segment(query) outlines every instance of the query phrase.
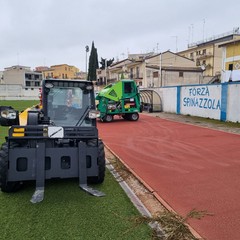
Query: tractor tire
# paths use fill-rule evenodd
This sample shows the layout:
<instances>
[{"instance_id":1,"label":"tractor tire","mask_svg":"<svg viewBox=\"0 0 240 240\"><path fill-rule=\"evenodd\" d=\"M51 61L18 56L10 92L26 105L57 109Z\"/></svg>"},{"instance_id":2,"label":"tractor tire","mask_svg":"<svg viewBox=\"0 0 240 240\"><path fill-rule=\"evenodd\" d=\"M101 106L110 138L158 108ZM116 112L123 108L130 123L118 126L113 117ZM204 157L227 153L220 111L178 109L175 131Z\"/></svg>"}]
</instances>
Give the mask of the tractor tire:
<instances>
[{"instance_id":1,"label":"tractor tire","mask_svg":"<svg viewBox=\"0 0 240 240\"><path fill-rule=\"evenodd\" d=\"M2 150L8 152L8 143L6 142L2 144L1 149Z\"/></svg>"},{"instance_id":2,"label":"tractor tire","mask_svg":"<svg viewBox=\"0 0 240 240\"><path fill-rule=\"evenodd\" d=\"M129 114L129 120L132 121L137 121L139 118L139 114L137 113L133 113Z\"/></svg>"},{"instance_id":3,"label":"tractor tire","mask_svg":"<svg viewBox=\"0 0 240 240\"><path fill-rule=\"evenodd\" d=\"M112 122L114 117L112 116L114 115L107 114L103 119L104 122Z\"/></svg>"},{"instance_id":4,"label":"tractor tire","mask_svg":"<svg viewBox=\"0 0 240 240\"><path fill-rule=\"evenodd\" d=\"M0 150L0 187L2 192L10 193L11 192L15 192L19 189L21 185L20 182L9 182L7 181L8 165L8 150Z\"/></svg>"},{"instance_id":5,"label":"tractor tire","mask_svg":"<svg viewBox=\"0 0 240 240\"><path fill-rule=\"evenodd\" d=\"M105 177L105 158L104 145L102 141L103 140L99 140L98 153L98 176L94 177L88 177L88 183L99 184L103 182Z\"/></svg>"}]
</instances>

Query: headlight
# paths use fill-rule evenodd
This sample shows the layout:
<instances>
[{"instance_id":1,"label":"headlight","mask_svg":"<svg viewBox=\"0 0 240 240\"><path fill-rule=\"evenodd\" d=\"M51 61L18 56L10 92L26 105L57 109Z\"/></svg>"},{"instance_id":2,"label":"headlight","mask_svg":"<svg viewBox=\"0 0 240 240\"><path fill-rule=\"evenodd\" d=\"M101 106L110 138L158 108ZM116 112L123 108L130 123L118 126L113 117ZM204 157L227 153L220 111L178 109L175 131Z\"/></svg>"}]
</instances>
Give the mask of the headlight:
<instances>
[{"instance_id":1,"label":"headlight","mask_svg":"<svg viewBox=\"0 0 240 240\"><path fill-rule=\"evenodd\" d=\"M88 117L90 118L88 119L95 119L100 117L100 111L96 110L90 110L89 113Z\"/></svg>"},{"instance_id":2,"label":"headlight","mask_svg":"<svg viewBox=\"0 0 240 240\"><path fill-rule=\"evenodd\" d=\"M7 110L5 110L1 111L1 117L7 119L16 119L17 116L16 111L9 109Z\"/></svg>"}]
</instances>

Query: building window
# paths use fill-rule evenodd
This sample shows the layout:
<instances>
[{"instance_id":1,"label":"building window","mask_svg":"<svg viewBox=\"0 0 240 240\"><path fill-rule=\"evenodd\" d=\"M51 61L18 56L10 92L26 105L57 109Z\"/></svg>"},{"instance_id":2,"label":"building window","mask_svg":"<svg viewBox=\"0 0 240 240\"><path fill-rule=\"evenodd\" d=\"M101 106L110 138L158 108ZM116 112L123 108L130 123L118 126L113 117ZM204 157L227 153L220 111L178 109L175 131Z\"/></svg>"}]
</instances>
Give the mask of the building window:
<instances>
[{"instance_id":1,"label":"building window","mask_svg":"<svg viewBox=\"0 0 240 240\"><path fill-rule=\"evenodd\" d=\"M184 75L183 71L180 71L179 73L179 77L183 77Z\"/></svg>"},{"instance_id":2,"label":"building window","mask_svg":"<svg viewBox=\"0 0 240 240\"><path fill-rule=\"evenodd\" d=\"M133 79L133 68L131 68L130 71L130 79Z\"/></svg>"},{"instance_id":3,"label":"building window","mask_svg":"<svg viewBox=\"0 0 240 240\"><path fill-rule=\"evenodd\" d=\"M158 78L158 72L153 72L153 78Z\"/></svg>"},{"instance_id":4,"label":"building window","mask_svg":"<svg viewBox=\"0 0 240 240\"><path fill-rule=\"evenodd\" d=\"M228 69L228 70L232 71L233 69L233 64L229 64Z\"/></svg>"},{"instance_id":5,"label":"building window","mask_svg":"<svg viewBox=\"0 0 240 240\"><path fill-rule=\"evenodd\" d=\"M204 56L206 53L206 49L203 49L203 52L202 52Z\"/></svg>"},{"instance_id":6,"label":"building window","mask_svg":"<svg viewBox=\"0 0 240 240\"><path fill-rule=\"evenodd\" d=\"M29 79L30 80L31 79L31 75L29 74L25 74L25 79Z\"/></svg>"},{"instance_id":7,"label":"building window","mask_svg":"<svg viewBox=\"0 0 240 240\"><path fill-rule=\"evenodd\" d=\"M139 67L137 67L136 70L136 78L139 78L139 74L140 76L139 71Z\"/></svg>"}]
</instances>

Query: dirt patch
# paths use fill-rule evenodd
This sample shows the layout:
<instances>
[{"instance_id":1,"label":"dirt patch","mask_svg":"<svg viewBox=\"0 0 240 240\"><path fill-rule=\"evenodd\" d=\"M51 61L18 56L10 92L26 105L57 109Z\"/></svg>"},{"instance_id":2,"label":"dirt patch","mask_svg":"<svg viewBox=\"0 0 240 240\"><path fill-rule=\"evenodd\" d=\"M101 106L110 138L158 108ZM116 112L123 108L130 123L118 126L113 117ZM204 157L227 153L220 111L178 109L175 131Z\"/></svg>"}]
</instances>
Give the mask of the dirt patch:
<instances>
[{"instance_id":1,"label":"dirt patch","mask_svg":"<svg viewBox=\"0 0 240 240\"><path fill-rule=\"evenodd\" d=\"M109 149L105 147L105 152L106 158L118 173L121 177L128 185L131 189L141 201L145 207L146 207L153 217L157 216L158 214L164 210L164 208L160 202L158 201L151 191L150 191L132 174L121 162Z\"/></svg>"}]
</instances>

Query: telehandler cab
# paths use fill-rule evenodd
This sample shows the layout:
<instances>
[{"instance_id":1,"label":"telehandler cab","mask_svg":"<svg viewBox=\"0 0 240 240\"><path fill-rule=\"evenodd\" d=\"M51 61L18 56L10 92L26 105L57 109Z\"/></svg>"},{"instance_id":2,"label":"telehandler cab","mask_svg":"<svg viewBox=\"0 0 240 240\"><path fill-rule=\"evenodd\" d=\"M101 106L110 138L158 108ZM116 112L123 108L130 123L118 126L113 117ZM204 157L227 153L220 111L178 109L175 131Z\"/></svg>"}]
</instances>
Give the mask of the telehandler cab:
<instances>
[{"instance_id":1,"label":"telehandler cab","mask_svg":"<svg viewBox=\"0 0 240 240\"><path fill-rule=\"evenodd\" d=\"M42 81L42 106L30 109L19 114L18 112L11 107L0 106L0 124L3 126L10 126L8 136L5 143L3 143L0 152L0 187L2 192L13 192L18 190L25 181L33 180L36 181L36 189L31 199L32 204L42 201L44 197L44 193L45 179L60 178L79 178L79 184L80 188L93 195L98 196L103 196L103 193L88 186L87 183L103 183L105 175L105 155L103 142L99 139L96 124L96 118L99 117L99 112L95 110L95 102L93 86L92 82L86 81L62 80L48 79ZM26 125L21 124L24 120L24 116L26 116Z\"/></svg>"}]
</instances>

